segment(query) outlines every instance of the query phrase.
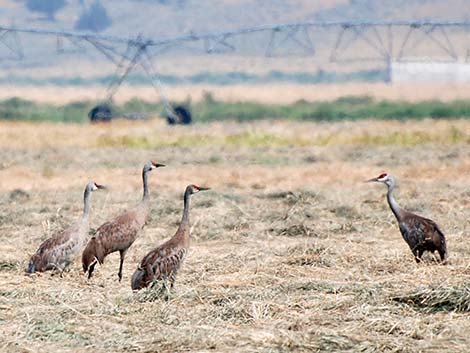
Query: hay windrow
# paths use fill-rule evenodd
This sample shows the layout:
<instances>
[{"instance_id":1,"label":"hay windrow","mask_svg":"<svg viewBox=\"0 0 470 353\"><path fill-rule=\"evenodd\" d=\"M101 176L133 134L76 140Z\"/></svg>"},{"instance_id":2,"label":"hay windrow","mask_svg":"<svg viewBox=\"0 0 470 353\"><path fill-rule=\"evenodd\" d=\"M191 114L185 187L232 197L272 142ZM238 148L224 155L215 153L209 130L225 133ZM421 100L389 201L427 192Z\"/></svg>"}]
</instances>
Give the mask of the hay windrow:
<instances>
[{"instance_id":1,"label":"hay windrow","mask_svg":"<svg viewBox=\"0 0 470 353\"><path fill-rule=\"evenodd\" d=\"M431 313L440 311L447 312L470 312L470 282L463 282L465 283L453 284L448 284L432 285L418 288L415 290L392 298L395 302L403 303L422 311Z\"/></svg>"}]
</instances>

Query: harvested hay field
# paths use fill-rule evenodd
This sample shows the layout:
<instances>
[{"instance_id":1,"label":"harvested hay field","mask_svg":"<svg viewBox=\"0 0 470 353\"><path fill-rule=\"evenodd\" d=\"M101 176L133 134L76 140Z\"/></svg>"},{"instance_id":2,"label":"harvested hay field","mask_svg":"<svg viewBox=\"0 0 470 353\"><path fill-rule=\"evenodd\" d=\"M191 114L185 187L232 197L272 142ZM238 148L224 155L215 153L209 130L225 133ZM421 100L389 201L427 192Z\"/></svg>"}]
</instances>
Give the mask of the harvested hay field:
<instances>
[{"instance_id":1,"label":"harvested hay field","mask_svg":"<svg viewBox=\"0 0 470 353\"><path fill-rule=\"evenodd\" d=\"M470 345L470 242L470 120L437 121L427 120L419 122L367 122L324 124L291 122L221 123L168 127L160 121L138 122L117 122L107 125L0 123L0 351L85 352L157 351L272 352L340 351L350 352L467 352ZM89 179L108 186L110 190L92 194L92 229L137 202L141 195L141 167L150 158L168 165L150 174L152 202L151 220L127 254L122 284L117 281L119 254L112 254L89 281L83 275L78 261L62 276L46 274L26 276L24 272L28 259L42 241L77 218L81 214L83 188ZM132 294L129 280L143 254L175 233L182 210L182 193L189 182L213 188L192 198L192 247L168 301L151 289ZM386 187L362 182L382 171L393 173L399 183L394 196L403 207L434 219L446 233L451 263L443 267L428 253L421 264L416 264L385 201Z\"/></svg>"}]
</instances>

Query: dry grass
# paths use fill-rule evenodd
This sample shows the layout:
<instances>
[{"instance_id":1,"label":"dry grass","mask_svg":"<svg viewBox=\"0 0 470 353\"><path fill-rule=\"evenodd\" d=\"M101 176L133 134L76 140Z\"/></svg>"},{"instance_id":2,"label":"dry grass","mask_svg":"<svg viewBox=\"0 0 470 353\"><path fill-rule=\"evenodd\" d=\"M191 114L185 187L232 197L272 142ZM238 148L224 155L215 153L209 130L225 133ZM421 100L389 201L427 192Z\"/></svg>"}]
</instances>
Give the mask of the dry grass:
<instances>
[{"instance_id":1,"label":"dry grass","mask_svg":"<svg viewBox=\"0 0 470 353\"><path fill-rule=\"evenodd\" d=\"M285 352L289 351L400 352L467 352L469 347L470 247L468 242L470 194L470 125L469 121L373 122L326 124L284 122L244 124L219 123L170 128L156 121L134 123L118 122L105 126L0 123L0 351L71 351L148 351ZM77 263L62 277L46 274L30 277L23 275L28 258L41 241L76 218L80 214L82 189L89 178L110 186L109 192L92 194L92 228L136 202L141 192L139 168L150 157L169 165L150 176L153 203L150 222L128 253L122 284L117 283L118 254L110 256L91 282L84 278ZM148 250L174 233L182 206L181 193L188 182L212 186L212 191L195 196L192 205L192 248L177 281L176 291L167 298L149 290L133 295L128 282L137 263ZM418 266L399 233L393 217L385 202L385 187L361 182L386 169L398 178L397 200L404 206L435 219L447 233L451 264L441 267L431 254ZM425 133L436 137L436 141L371 140L360 137L401 134ZM468 138L454 140L440 137L455 128ZM129 146L123 136L147 140L149 144ZM277 139L252 139L253 134L273 135ZM102 145L103 137L120 143ZM231 135L248 136L232 142Z\"/></svg>"},{"instance_id":2,"label":"dry grass","mask_svg":"<svg viewBox=\"0 0 470 353\"><path fill-rule=\"evenodd\" d=\"M200 101L206 92L211 92L216 99L229 102L244 101L254 101L269 104L289 104L302 99L310 101L331 101L344 96L370 96L380 100L400 100L416 102L424 100L439 100L447 102L459 99L470 99L469 84L412 84L358 83L324 84L313 85L289 83L270 83L268 84L257 84L220 86L211 84L174 85L165 85L166 94L171 101L184 101L189 97L193 102ZM102 86L29 86L1 85L0 100L15 97L41 102L46 102L59 105L81 100L97 101L104 99L106 87ZM116 94L114 98L117 103L124 103L136 97L152 102L160 100L159 96L151 86L133 86L123 85Z\"/></svg>"}]
</instances>

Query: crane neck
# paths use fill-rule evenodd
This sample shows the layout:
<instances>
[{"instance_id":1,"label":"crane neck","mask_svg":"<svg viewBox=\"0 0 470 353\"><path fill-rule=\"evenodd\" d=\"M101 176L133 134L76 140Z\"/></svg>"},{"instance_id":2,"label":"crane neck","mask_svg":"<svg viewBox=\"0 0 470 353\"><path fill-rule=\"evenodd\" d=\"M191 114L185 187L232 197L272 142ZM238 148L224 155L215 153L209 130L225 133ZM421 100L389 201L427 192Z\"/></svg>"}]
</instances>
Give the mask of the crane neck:
<instances>
[{"instance_id":1,"label":"crane neck","mask_svg":"<svg viewBox=\"0 0 470 353\"><path fill-rule=\"evenodd\" d=\"M387 200L389 205L391 209L398 221L400 221L401 217L401 209L400 207L393 197L394 183L390 184L392 185L387 185L388 189L387 196Z\"/></svg>"},{"instance_id":2,"label":"crane neck","mask_svg":"<svg viewBox=\"0 0 470 353\"><path fill-rule=\"evenodd\" d=\"M83 216L84 218L89 216L90 208L90 196L91 192L89 188L87 187L86 186L84 193L84 205Z\"/></svg>"},{"instance_id":3,"label":"crane neck","mask_svg":"<svg viewBox=\"0 0 470 353\"><path fill-rule=\"evenodd\" d=\"M148 170L144 168L142 172L143 186L143 200L148 200L150 195L149 196L148 183Z\"/></svg>"},{"instance_id":4,"label":"crane neck","mask_svg":"<svg viewBox=\"0 0 470 353\"><path fill-rule=\"evenodd\" d=\"M181 220L181 224L180 226L189 224L189 213L190 205L191 193L187 189L185 193L184 196L184 204L183 215Z\"/></svg>"}]
</instances>

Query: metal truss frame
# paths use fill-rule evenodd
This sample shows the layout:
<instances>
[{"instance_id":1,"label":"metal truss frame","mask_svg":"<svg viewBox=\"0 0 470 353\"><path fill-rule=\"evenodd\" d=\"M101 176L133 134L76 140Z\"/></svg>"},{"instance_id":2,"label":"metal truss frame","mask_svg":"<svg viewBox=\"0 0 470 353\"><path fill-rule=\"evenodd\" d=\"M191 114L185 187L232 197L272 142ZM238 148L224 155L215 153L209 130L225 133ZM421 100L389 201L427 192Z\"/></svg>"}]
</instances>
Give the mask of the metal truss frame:
<instances>
[{"instance_id":1,"label":"metal truss frame","mask_svg":"<svg viewBox=\"0 0 470 353\"><path fill-rule=\"evenodd\" d=\"M235 41L237 37L263 33L267 33L267 42L264 52L265 57L292 55L303 55L316 56L316 47L310 33L323 29L334 36L329 58L333 62L370 61L384 62L388 68L393 60L409 60L410 54L419 47L426 50L425 44L429 47L438 48L442 55L438 60L454 61L459 60L459 55L453 42L451 30L463 34L467 40L465 53L460 55L465 62L470 62L470 21L446 21L424 20L382 21L366 20L362 21L304 22L246 28L216 33L204 33L200 34L192 32L186 35L170 38L146 38L141 35L131 38L70 31L33 29L0 26L0 54L4 47L10 56L0 56L0 66L3 60L23 60L25 55L20 36L29 35L56 36L56 54L72 54L83 53L91 48L96 50L116 66L115 75L107 89L107 100L111 100L125 79L137 66L142 68L162 98L169 115L173 113L153 64L154 58L166 52L193 42L201 48L201 53L216 54L237 52L239 48ZM370 50L373 55L368 57L362 57L356 54L350 57L345 54L356 45L361 45ZM295 53L283 49L288 44L290 48L296 48ZM428 56L437 58L435 51ZM397 37L397 30L405 34Z\"/></svg>"}]
</instances>

